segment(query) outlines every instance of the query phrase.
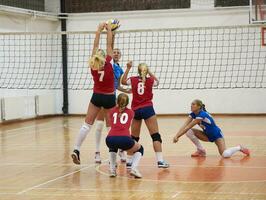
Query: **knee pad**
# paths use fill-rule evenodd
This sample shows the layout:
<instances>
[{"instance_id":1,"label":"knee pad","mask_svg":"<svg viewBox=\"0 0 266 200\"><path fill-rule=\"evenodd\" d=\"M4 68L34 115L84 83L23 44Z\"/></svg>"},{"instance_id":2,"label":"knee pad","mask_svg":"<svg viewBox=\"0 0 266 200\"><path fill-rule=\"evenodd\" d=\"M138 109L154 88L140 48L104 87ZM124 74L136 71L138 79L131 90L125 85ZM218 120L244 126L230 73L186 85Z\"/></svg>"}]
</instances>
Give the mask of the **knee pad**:
<instances>
[{"instance_id":1,"label":"knee pad","mask_svg":"<svg viewBox=\"0 0 266 200\"><path fill-rule=\"evenodd\" d=\"M112 152L117 153L118 151L118 149L110 149L109 147L109 152Z\"/></svg>"},{"instance_id":2,"label":"knee pad","mask_svg":"<svg viewBox=\"0 0 266 200\"><path fill-rule=\"evenodd\" d=\"M151 135L151 137L153 141L153 142L157 141L161 143L162 143L161 135L159 133L155 133Z\"/></svg>"},{"instance_id":3,"label":"knee pad","mask_svg":"<svg viewBox=\"0 0 266 200\"><path fill-rule=\"evenodd\" d=\"M137 142L141 139L138 137L134 137L136 136L131 135L131 138Z\"/></svg>"},{"instance_id":4,"label":"knee pad","mask_svg":"<svg viewBox=\"0 0 266 200\"><path fill-rule=\"evenodd\" d=\"M224 158L230 158L231 156L231 155L230 151L226 150L225 150L222 155Z\"/></svg>"},{"instance_id":5,"label":"knee pad","mask_svg":"<svg viewBox=\"0 0 266 200\"><path fill-rule=\"evenodd\" d=\"M143 157L144 153L144 149L142 145L141 145L140 149L136 152L140 152Z\"/></svg>"}]
</instances>

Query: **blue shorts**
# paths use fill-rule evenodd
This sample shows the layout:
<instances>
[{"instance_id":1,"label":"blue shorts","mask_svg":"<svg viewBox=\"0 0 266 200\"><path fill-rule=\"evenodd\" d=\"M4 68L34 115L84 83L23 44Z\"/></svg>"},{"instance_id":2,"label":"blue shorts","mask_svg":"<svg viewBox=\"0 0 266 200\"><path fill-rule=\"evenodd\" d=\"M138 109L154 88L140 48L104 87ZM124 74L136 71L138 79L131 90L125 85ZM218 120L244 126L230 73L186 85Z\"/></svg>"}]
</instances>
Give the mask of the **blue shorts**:
<instances>
[{"instance_id":1,"label":"blue shorts","mask_svg":"<svg viewBox=\"0 0 266 200\"><path fill-rule=\"evenodd\" d=\"M153 106L149 106L141 108L140 108L134 111L135 112L134 119L139 120L145 119L143 120L145 120L155 115L155 112Z\"/></svg>"},{"instance_id":2,"label":"blue shorts","mask_svg":"<svg viewBox=\"0 0 266 200\"><path fill-rule=\"evenodd\" d=\"M217 139L222 138L223 138L223 132L222 134L221 130L216 130L218 131L213 131L212 133L208 133L204 132L204 133L208 138L210 142L215 142Z\"/></svg>"},{"instance_id":3,"label":"blue shorts","mask_svg":"<svg viewBox=\"0 0 266 200\"><path fill-rule=\"evenodd\" d=\"M131 149L135 144L135 142L131 137L127 136L107 136L106 139L106 144L108 147L110 152L116 152L119 150L117 149L127 150Z\"/></svg>"}]
</instances>

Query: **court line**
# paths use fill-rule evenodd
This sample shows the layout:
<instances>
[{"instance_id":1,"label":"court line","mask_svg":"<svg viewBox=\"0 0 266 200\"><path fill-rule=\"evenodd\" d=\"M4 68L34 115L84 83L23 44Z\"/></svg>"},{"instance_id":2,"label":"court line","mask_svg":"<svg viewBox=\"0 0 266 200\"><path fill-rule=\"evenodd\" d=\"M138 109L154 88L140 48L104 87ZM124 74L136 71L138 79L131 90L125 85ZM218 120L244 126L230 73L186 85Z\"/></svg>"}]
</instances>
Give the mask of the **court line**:
<instances>
[{"instance_id":1,"label":"court line","mask_svg":"<svg viewBox=\"0 0 266 200\"><path fill-rule=\"evenodd\" d=\"M0 167L3 166L36 166L40 166L44 165L47 166L73 166L73 164L71 163L67 163L59 164L61 163L56 164L50 163L51 164L47 163L2 163L1 165L0 163ZM196 166L197 168L236 168L253 169L265 169L266 167L266 166ZM171 167L196 167L194 166L196 165L171 165ZM152 165L138 165L141 167L155 167ZM84 166L88 166L84 164L85 165L78 165L82 167Z\"/></svg>"},{"instance_id":2,"label":"court line","mask_svg":"<svg viewBox=\"0 0 266 200\"><path fill-rule=\"evenodd\" d=\"M141 189L110 189L92 188L56 188L58 187L53 188L49 187L45 188L46 187L40 187L42 188L37 188L37 190L59 190L63 191L63 190L82 191L101 191L112 192L112 191L116 192L120 192L124 191L129 192L147 192L158 193L158 191ZM197 193L208 194L229 194L227 195L231 194L238 195L238 194L243 195L266 195L266 191L265 193L255 192L225 192L213 191L215 192L207 191L201 191L185 190L175 191L167 190L163 190L163 192L168 193L178 192L179 193L194 193L199 194Z\"/></svg>"},{"instance_id":3,"label":"court line","mask_svg":"<svg viewBox=\"0 0 266 200\"><path fill-rule=\"evenodd\" d=\"M244 183L256 183L260 182L262 183L266 182L266 180L258 180L240 181L184 181L176 180L178 181L168 180L163 180L145 179L146 178L139 179L131 178L127 176L121 176L117 175L117 178L126 179L134 181L138 181L153 182L157 182L174 183L184 183L197 184L201 183L202 184L206 183L213 184L225 184L229 183L233 184ZM99 173L106 176L109 176L109 174L101 170L100 167L103 165L99 165L95 168L98 173Z\"/></svg>"},{"instance_id":4,"label":"court line","mask_svg":"<svg viewBox=\"0 0 266 200\"><path fill-rule=\"evenodd\" d=\"M41 166L47 166L56 167L54 166L58 167L63 166L61 167L68 166L73 166L73 164L71 163L67 163L59 164L61 163L56 164L50 163L51 164L47 163L2 163L4 164L0 164L0 168L2 166L34 166L32 167ZM86 164L85 164L78 165L81 167L85 167L89 165Z\"/></svg>"},{"instance_id":5,"label":"court line","mask_svg":"<svg viewBox=\"0 0 266 200\"><path fill-rule=\"evenodd\" d=\"M17 131L26 129L31 128L37 128L39 126L47 125L52 123L53 124L58 124L56 123L52 121L53 122L45 122L38 124L27 126L22 127L18 128L16 128L9 130L4 131L6 130L4 130L0 131L0 135L3 134L12 132L16 132Z\"/></svg>"},{"instance_id":6,"label":"court line","mask_svg":"<svg viewBox=\"0 0 266 200\"><path fill-rule=\"evenodd\" d=\"M0 138L4 138L6 139L13 138L13 137L27 134L31 134L36 132L40 132L53 129L59 128L63 128L62 124L61 126L53 127L41 128L37 130L25 132L13 133L15 134L3 136L4 135L0 134Z\"/></svg>"},{"instance_id":7,"label":"court line","mask_svg":"<svg viewBox=\"0 0 266 200\"><path fill-rule=\"evenodd\" d=\"M266 167L266 166L235 166L231 165L221 166L217 166L207 165L203 166L187 165L178 165L180 164L176 165L170 164L170 167L191 167L196 168L194 167L199 168L236 168L251 169L265 169ZM140 165L138 166L145 167L155 167L152 165Z\"/></svg>"},{"instance_id":8,"label":"court line","mask_svg":"<svg viewBox=\"0 0 266 200\"><path fill-rule=\"evenodd\" d=\"M176 194L172 195L171 199L172 198L175 198L181 194L181 192L177 192Z\"/></svg>"},{"instance_id":9,"label":"court line","mask_svg":"<svg viewBox=\"0 0 266 200\"><path fill-rule=\"evenodd\" d=\"M90 164L92 165L88 165L88 166L72 172L66 174L53 179L47 181L34 186L28 188L21 191L16 194L19 195L20 195L35 189L42 186L53 182L69 176L82 171L84 170L95 166L95 164ZM106 162L109 160L107 159L102 162Z\"/></svg>"}]
</instances>

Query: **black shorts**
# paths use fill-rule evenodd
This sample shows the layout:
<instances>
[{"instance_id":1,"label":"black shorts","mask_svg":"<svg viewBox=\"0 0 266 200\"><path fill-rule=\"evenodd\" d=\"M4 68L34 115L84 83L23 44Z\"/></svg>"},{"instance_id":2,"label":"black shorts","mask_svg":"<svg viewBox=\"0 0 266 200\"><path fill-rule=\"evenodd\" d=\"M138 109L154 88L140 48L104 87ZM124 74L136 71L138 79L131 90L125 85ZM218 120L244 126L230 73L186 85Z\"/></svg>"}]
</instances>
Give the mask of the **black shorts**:
<instances>
[{"instance_id":1,"label":"black shorts","mask_svg":"<svg viewBox=\"0 0 266 200\"><path fill-rule=\"evenodd\" d=\"M155 115L155 112L153 106L148 106L146 107L140 108L134 111L135 115L134 113L134 119L139 120L145 119L143 120L145 120Z\"/></svg>"},{"instance_id":2,"label":"black shorts","mask_svg":"<svg viewBox=\"0 0 266 200\"><path fill-rule=\"evenodd\" d=\"M116 104L116 96L113 94L108 95L104 94L93 93L92 97L90 102L96 106L101 108L102 107L106 109L108 109L113 108Z\"/></svg>"},{"instance_id":3,"label":"black shorts","mask_svg":"<svg viewBox=\"0 0 266 200\"><path fill-rule=\"evenodd\" d=\"M135 142L131 137L127 136L107 136L106 140L106 144L108 147L110 152L111 151L116 152L119 150L117 149L127 150L131 149L134 146Z\"/></svg>"}]
</instances>

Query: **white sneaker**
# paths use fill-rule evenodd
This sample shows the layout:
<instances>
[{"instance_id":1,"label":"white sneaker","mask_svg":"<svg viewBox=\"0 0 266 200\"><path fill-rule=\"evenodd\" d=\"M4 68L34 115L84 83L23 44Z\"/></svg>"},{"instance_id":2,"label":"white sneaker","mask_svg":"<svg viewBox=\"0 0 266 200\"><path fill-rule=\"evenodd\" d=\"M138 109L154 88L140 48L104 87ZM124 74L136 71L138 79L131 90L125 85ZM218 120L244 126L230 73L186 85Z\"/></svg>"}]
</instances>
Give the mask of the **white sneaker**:
<instances>
[{"instance_id":1,"label":"white sneaker","mask_svg":"<svg viewBox=\"0 0 266 200\"><path fill-rule=\"evenodd\" d=\"M116 169L110 169L110 177L116 177L117 175Z\"/></svg>"},{"instance_id":2,"label":"white sneaker","mask_svg":"<svg viewBox=\"0 0 266 200\"><path fill-rule=\"evenodd\" d=\"M123 164L124 163L127 161L127 156L125 151L121 150L119 150L119 154L120 160Z\"/></svg>"},{"instance_id":3,"label":"white sneaker","mask_svg":"<svg viewBox=\"0 0 266 200\"><path fill-rule=\"evenodd\" d=\"M101 161L100 152L95 152L95 163L100 164L101 164Z\"/></svg>"},{"instance_id":4,"label":"white sneaker","mask_svg":"<svg viewBox=\"0 0 266 200\"><path fill-rule=\"evenodd\" d=\"M142 176L140 172L136 169L131 169L130 174L131 175L135 177L136 178L142 178Z\"/></svg>"}]
</instances>

